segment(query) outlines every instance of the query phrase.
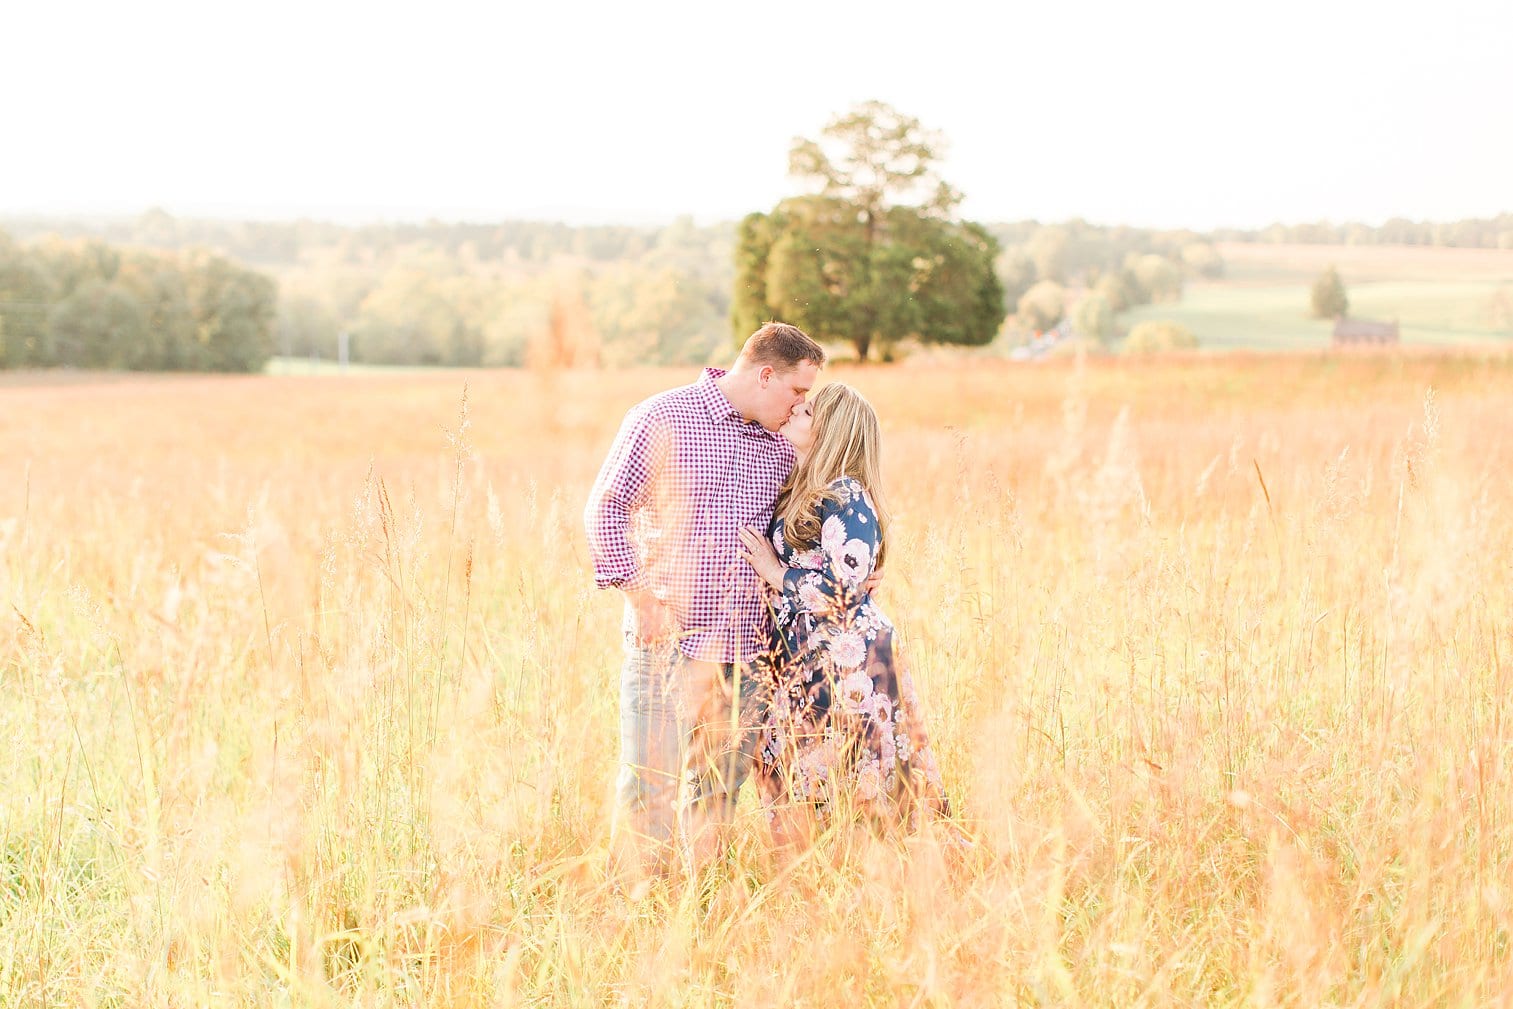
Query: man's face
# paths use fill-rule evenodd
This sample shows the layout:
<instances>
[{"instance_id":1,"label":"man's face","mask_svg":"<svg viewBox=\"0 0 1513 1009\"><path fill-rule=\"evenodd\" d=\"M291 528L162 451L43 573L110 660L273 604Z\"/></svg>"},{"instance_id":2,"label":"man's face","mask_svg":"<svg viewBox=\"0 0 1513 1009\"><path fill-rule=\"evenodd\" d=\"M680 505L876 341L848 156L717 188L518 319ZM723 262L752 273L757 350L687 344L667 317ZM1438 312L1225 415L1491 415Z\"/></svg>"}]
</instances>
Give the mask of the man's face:
<instances>
[{"instance_id":1,"label":"man's face","mask_svg":"<svg viewBox=\"0 0 1513 1009\"><path fill-rule=\"evenodd\" d=\"M769 366L763 366L758 375L758 403L756 420L767 430L776 431L788 421L795 408L803 402L817 379L820 366L806 361L787 371L779 371Z\"/></svg>"}]
</instances>

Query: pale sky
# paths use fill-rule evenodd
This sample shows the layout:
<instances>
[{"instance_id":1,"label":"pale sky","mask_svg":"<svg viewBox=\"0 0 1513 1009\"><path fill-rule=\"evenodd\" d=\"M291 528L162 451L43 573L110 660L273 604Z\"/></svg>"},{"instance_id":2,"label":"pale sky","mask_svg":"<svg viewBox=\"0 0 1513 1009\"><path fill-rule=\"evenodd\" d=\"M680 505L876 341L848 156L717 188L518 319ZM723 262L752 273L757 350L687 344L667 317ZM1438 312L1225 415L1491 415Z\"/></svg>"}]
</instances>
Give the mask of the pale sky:
<instances>
[{"instance_id":1,"label":"pale sky","mask_svg":"<svg viewBox=\"0 0 1513 1009\"><path fill-rule=\"evenodd\" d=\"M879 98L944 134L950 146L941 172L967 196L961 212L980 221L1082 217L1098 222L1205 228L1316 220L1451 219L1513 210L1513 0L1443 0L1432 5L1320 0L1068 3L933 2L553 3L413 3L16 2L0 17L0 213L137 213L155 204L179 215L364 220L548 218L581 223L735 219L796 191L785 175L788 147L858 101Z\"/></svg>"}]
</instances>

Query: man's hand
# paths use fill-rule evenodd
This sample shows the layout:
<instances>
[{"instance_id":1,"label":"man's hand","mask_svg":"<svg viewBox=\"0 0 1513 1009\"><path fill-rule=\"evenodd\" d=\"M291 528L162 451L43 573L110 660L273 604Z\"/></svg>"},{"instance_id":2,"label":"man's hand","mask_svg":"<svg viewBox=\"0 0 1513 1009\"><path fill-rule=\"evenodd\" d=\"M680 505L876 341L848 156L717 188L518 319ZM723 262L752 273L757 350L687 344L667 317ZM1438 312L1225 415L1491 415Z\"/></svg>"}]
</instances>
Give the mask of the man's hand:
<instances>
[{"instance_id":1,"label":"man's hand","mask_svg":"<svg viewBox=\"0 0 1513 1009\"><path fill-rule=\"evenodd\" d=\"M863 585L864 591L870 595L876 592L884 580L884 570L880 567L873 571L871 575L864 581Z\"/></svg>"},{"instance_id":2,"label":"man's hand","mask_svg":"<svg viewBox=\"0 0 1513 1009\"><path fill-rule=\"evenodd\" d=\"M632 608L634 615L633 639L638 646L645 647L671 640L676 629L672 613L669 607L648 590L625 591L626 597Z\"/></svg>"}]
</instances>

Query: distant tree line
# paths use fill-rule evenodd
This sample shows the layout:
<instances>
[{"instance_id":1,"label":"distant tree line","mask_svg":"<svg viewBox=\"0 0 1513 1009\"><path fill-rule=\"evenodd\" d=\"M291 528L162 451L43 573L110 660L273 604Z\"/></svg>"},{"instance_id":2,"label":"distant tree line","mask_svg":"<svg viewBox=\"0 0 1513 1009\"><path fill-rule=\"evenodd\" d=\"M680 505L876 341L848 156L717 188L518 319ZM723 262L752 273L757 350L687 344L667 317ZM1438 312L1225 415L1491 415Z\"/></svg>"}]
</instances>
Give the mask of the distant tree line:
<instances>
[{"instance_id":1,"label":"distant tree line","mask_svg":"<svg viewBox=\"0 0 1513 1009\"><path fill-rule=\"evenodd\" d=\"M228 222L178 218L159 210L115 220L16 218L0 222L11 237L0 238L0 365L242 370L260 368L271 354L333 358L342 332L348 333L353 360L377 363L506 366L551 359L571 318L573 360L617 364L699 364L727 354L732 330L808 301L822 332L887 353L902 337L979 344L1000 330L1043 331L1066 319L1080 334L1112 340L1119 314L1141 304L1179 300L1187 281L1224 275L1217 241L1427 245L1513 249L1513 214L1447 223L1390 220L1380 226L1311 224L1209 233L1031 221L979 225L952 220L927 199L916 206L876 204L824 162L811 162L830 190L790 201L744 222L697 226L685 218L664 226L573 226L550 222L448 223L348 226L319 222ZM824 273L832 252L868 247L863 274ZM886 296L868 325L866 297L868 291Z\"/></svg>"},{"instance_id":2,"label":"distant tree line","mask_svg":"<svg viewBox=\"0 0 1513 1009\"><path fill-rule=\"evenodd\" d=\"M554 339L553 315L575 319L574 358L615 365L703 363L727 353L732 318L739 328L770 309L769 293L803 300L807 277L786 245L802 232L844 245L866 239L845 217L825 210L837 197L820 194L791 202L742 224L575 227L552 222L446 223L346 226L317 222L225 222L176 218L157 209L129 220L10 219L0 243L0 367L47 366L241 370L260 368L270 354L335 357L339 332L350 334L353 360L380 363L510 366L537 360ZM1393 244L1513 248L1513 215L1446 223L1391 220L1380 226L1311 224L1212 233L1028 221L967 226L925 213L908 216L929 256L892 257L897 246L879 246L872 260L880 291L929 294L916 274L926 260L953 284L975 284L976 258L989 249L1001 298L970 317L916 296L887 314L899 327L875 329L884 346L906 330L954 333L949 324L965 326L955 342L980 342L994 317L1021 331L1044 331L1066 318L1078 332L1107 342L1121 313L1139 304L1179 300L1186 281L1224 275L1215 241ZM775 286L756 295L736 283L737 270L752 270L755 254ZM834 297L824 304L844 314L857 307ZM853 326L838 316L832 329L848 335Z\"/></svg>"},{"instance_id":3,"label":"distant tree line","mask_svg":"<svg viewBox=\"0 0 1513 1009\"><path fill-rule=\"evenodd\" d=\"M341 249L381 258L407 248L423 245L453 256L467 255L477 259L544 264L563 256L608 263L640 256L652 247L661 228L652 226L573 226L557 222L511 221L484 224L435 221L351 226L305 219L290 221L228 221L177 217L157 207L133 218L109 218L30 216L9 218L0 223L11 235L20 240L49 236L98 240L113 244L168 250L205 247L256 267L288 267L315 249Z\"/></svg>"},{"instance_id":4,"label":"distant tree line","mask_svg":"<svg viewBox=\"0 0 1513 1009\"><path fill-rule=\"evenodd\" d=\"M256 370L274 354L332 359L345 331L353 361L412 365L519 366L557 358L563 330L553 319L572 319L572 360L606 365L706 363L728 354L733 317L739 328L774 310L766 296L803 300L809 277L794 258L800 231L846 245L866 240L854 223L823 225L836 197L818 195L787 203L764 221L755 217L738 227L764 229L767 238L743 237L745 255L761 254L772 288L737 290L737 269L748 270L735 224L578 227L546 222L345 226L315 222L219 222L177 218L156 209L131 220L13 219L2 223L15 238L0 239L0 367L64 365L107 368ZM881 211L898 218L885 232L906 241L878 244L869 264L872 286L895 299L871 329L885 354L900 336L925 332L947 342L980 343L996 335L1007 313L1018 311L1020 328L1047 329L1074 303L1080 323L1108 330L1114 315L1135 304L1179 298L1184 277L1222 273L1223 264L1209 244L1193 233L1030 222L981 226L900 207ZM852 340L853 324L839 316L859 309L849 296L829 299L835 337Z\"/></svg>"},{"instance_id":5,"label":"distant tree line","mask_svg":"<svg viewBox=\"0 0 1513 1009\"><path fill-rule=\"evenodd\" d=\"M0 231L0 368L66 366L100 369L250 371L262 369L272 352L277 295L273 280L213 253L190 251L175 253L120 249L98 241L49 240L23 246Z\"/></svg>"},{"instance_id":6,"label":"distant tree line","mask_svg":"<svg viewBox=\"0 0 1513 1009\"><path fill-rule=\"evenodd\" d=\"M373 363L462 366L521 366L552 357L548 349L561 337L552 313L573 318L575 361L606 365L704 363L723 351L731 288L731 225L697 227L685 218L664 227L637 229L570 229L542 224L531 242L529 224L496 229L501 246L456 239L473 229L446 225L416 231L352 229L338 243L304 249L298 262L275 269L282 291L277 334L280 354L330 357L341 331L349 333L353 360Z\"/></svg>"},{"instance_id":7,"label":"distant tree line","mask_svg":"<svg viewBox=\"0 0 1513 1009\"><path fill-rule=\"evenodd\" d=\"M561 341L562 326L553 327L553 316L573 319L573 359L608 365L702 363L725 352L731 294L733 225L696 226L686 218L664 226L573 227L551 222L506 222L488 225L436 223L350 227L306 221L280 223L195 221L154 210L130 220L14 219L0 223L27 244L11 243L26 251L117 242L123 259L184 256L199 246L253 265L278 284L268 353L329 359L337 354L339 333L348 333L353 361L412 365L511 366L551 358ZM84 359L62 358L55 362L84 365Z\"/></svg>"},{"instance_id":8,"label":"distant tree line","mask_svg":"<svg viewBox=\"0 0 1513 1009\"><path fill-rule=\"evenodd\" d=\"M1211 235L1215 241L1257 243L1331 245L1396 245L1494 249L1513 249L1513 213L1504 213L1490 218L1473 218L1450 222L1415 221L1404 218L1393 218L1376 227L1356 222L1333 224L1327 222L1286 225L1279 223L1257 230L1219 229Z\"/></svg>"},{"instance_id":9,"label":"distant tree line","mask_svg":"<svg viewBox=\"0 0 1513 1009\"><path fill-rule=\"evenodd\" d=\"M1216 279L1223 276L1226 264L1209 238L1188 230L1166 231L1090 224L1079 219L1051 225L1032 221L992 225L989 229L1003 248L996 265L1020 332L1046 332L1068 317L1078 333L1106 343L1114 337L1116 315L1143 304L1180 301L1188 278Z\"/></svg>"},{"instance_id":10,"label":"distant tree line","mask_svg":"<svg viewBox=\"0 0 1513 1009\"><path fill-rule=\"evenodd\" d=\"M789 235L770 262L772 290L734 292L740 260L737 224L696 225L684 218L664 226L573 227L545 222L344 226L314 222L218 222L176 218L156 209L131 220L15 219L2 222L15 238L0 239L0 367L48 366L242 370L261 368L271 354L332 359L346 331L353 361L412 365L519 366L554 358L562 330L553 317L573 319L573 360L607 365L704 363L727 355L734 316L742 326L773 309L766 296L804 299L805 275L788 247L799 233L785 218L808 215L808 230L845 245L866 239L853 225L821 225L829 197L813 196L788 203L763 223L756 217L738 227L763 227L770 242ZM876 284L897 301L874 328L885 354L900 335L926 331L947 342L980 343L995 336L1007 313L1020 309L1022 327L1047 328L1082 287L1104 299L1081 313L1095 319L1147 301L1179 298L1183 277L1223 271L1216 252L1192 233L1030 222L981 226L891 207L889 233L908 240L879 245L872 257ZM239 327L210 320L214 304L239 300L247 305ZM1036 293L1048 309L1024 313L1023 294L1042 280L1055 286ZM843 297L826 303L842 314L858 307ZM850 339L852 325L836 317L835 335Z\"/></svg>"}]
</instances>

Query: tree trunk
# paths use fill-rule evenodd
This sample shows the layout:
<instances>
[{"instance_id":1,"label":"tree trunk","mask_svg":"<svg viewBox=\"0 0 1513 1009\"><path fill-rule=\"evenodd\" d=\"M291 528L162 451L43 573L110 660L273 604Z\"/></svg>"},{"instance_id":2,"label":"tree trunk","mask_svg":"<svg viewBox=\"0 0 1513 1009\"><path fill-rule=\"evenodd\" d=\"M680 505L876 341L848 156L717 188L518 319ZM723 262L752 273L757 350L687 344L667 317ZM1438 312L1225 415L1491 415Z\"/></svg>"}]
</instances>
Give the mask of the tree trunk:
<instances>
[{"instance_id":1,"label":"tree trunk","mask_svg":"<svg viewBox=\"0 0 1513 1009\"><path fill-rule=\"evenodd\" d=\"M870 347L872 336L870 331L862 331L853 337L853 343L857 351L859 363L865 363L868 359L868 352Z\"/></svg>"}]
</instances>

